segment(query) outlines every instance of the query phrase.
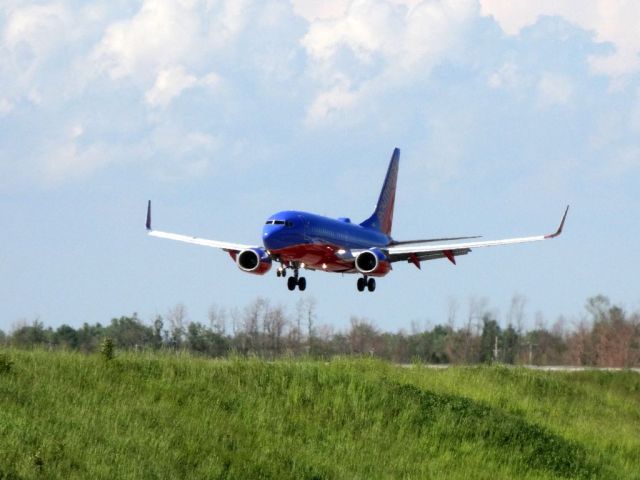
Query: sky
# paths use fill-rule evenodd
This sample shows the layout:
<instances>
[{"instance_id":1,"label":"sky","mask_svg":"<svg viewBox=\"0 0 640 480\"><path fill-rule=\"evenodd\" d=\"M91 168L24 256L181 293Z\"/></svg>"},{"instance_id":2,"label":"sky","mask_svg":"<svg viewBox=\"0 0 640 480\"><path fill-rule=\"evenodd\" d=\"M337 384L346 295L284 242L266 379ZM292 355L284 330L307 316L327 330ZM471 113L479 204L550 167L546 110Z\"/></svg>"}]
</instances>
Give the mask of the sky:
<instances>
[{"instance_id":1,"label":"sky","mask_svg":"<svg viewBox=\"0 0 640 480\"><path fill-rule=\"evenodd\" d=\"M39 319L49 326L102 322L135 312L145 321L183 302L191 320L205 322L210 305L240 309L260 296L292 313L300 297L316 300L317 323L345 329L351 315L362 316L388 332L445 322L451 304L458 304L457 323L462 324L472 302L483 298L504 325L513 295L526 297L525 323L531 327L540 314L551 324L560 314L576 322L588 297L601 293L630 311L640 308L638 282L640 221L640 2L629 0L326 0L162 0L58 1L1 0L0 17L0 329L8 332L21 321ZM494 239L554 232L568 203L571 207L563 235L553 241L475 250L452 265L446 260L424 262L420 271L410 264L396 264L374 293L358 293L355 276L308 272L306 292L289 292L273 270L263 277L242 273L224 252L145 236L144 221L147 199L154 201L154 228L238 243L259 244L263 222L275 211L294 209L361 221L371 215L394 147L402 148L393 235L397 240L472 234Z\"/></svg>"}]
</instances>

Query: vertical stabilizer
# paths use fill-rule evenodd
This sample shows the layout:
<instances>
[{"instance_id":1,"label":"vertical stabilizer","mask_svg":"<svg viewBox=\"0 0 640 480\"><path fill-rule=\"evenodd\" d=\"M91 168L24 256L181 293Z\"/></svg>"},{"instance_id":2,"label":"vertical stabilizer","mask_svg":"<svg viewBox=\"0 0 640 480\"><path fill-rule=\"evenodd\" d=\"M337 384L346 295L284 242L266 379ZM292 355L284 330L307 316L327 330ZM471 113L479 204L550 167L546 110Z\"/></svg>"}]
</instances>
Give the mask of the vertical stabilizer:
<instances>
[{"instance_id":1,"label":"vertical stabilizer","mask_svg":"<svg viewBox=\"0 0 640 480\"><path fill-rule=\"evenodd\" d=\"M376 229L387 235L391 235L396 189L400 152L400 148L395 148L392 155L385 179L375 211L369 218L360 224L363 227Z\"/></svg>"}]
</instances>

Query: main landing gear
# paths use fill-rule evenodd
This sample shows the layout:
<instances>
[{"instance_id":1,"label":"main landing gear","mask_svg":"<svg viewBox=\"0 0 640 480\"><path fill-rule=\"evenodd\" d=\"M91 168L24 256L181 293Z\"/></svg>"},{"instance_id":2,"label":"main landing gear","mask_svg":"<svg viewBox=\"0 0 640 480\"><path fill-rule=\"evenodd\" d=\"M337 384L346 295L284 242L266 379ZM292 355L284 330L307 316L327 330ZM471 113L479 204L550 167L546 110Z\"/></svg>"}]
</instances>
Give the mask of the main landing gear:
<instances>
[{"instance_id":1,"label":"main landing gear","mask_svg":"<svg viewBox=\"0 0 640 480\"><path fill-rule=\"evenodd\" d=\"M293 275L287 279L287 286L290 291L294 291L297 286L300 291L304 291L306 288L306 279L299 276L299 265L287 266L284 265L278 269L276 273L278 277L285 278L287 274L286 269L288 268L292 268L294 273Z\"/></svg>"},{"instance_id":2,"label":"main landing gear","mask_svg":"<svg viewBox=\"0 0 640 480\"><path fill-rule=\"evenodd\" d=\"M293 276L295 277L289 277L287 282L288 290L293 291L296 287L297 286L300 291L304 291L306 288L306 279L303 277L297 277Z\"/></svg>"},{"instance_id":3,"label":"main landing gear","mask_svg":"<svg viewBox=\"0 0 640 480\"><path fill-rule=\"evenodd\" d=\"M362 292L366 288L371 292L375 291L376 286L376 282L374 278L369 278L365 276L363 277L358 278L357 283L357 287L358 291Z\"/></svg>"}]
</instances>

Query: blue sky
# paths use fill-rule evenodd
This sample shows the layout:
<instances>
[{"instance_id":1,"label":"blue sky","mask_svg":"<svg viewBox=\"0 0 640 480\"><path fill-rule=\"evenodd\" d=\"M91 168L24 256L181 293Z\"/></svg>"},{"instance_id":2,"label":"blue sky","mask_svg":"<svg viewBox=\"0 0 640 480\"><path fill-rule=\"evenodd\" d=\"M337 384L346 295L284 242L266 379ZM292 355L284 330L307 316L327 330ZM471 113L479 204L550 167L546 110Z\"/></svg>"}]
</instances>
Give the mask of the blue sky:
<instances>
[{"instance_id":1,"label":"blue sky","mask_svg":"<svg viewBox=\"0 0 640 480\"><path fill-rule=\"evenodd\" d=\"M21 319L39 318L48 325L93 323L136 311L145 321L182 301L192 321L205 321L210 304L239 309L261 295L293 312L300 296L316 298L319 322L344 329L351 315L363 316L390 331L444 321L451 298L460 303L458 323L462 323L470 298L486 298L503 323L513 294L525 295L528 325L540 311L550 324L562 313L576 320L587 297L601 292L630 310L640 307L638 286L640 186L640 3L608 0L501 1L493 0L251 1L247 0L37 1L4 0L0 6L0 213L3 229L0 252L0 329L8 331ZM308 272L308 291L291 293L273 271L264 278L241 273L223 252L146 237L143 228L146 199L154 200L154 224L159 229L242 243L258 243L263 220L278 210L295 209L362 221L372 212L392 149L402 148L393 234L399 239L475 234L496 238L553 232L567 203L572 205L564 235L554 242L476 250L453 266L445 260L424 263L422 271L401 263L379 283L375 294L358 294L354 277Z\"/></svg>"}]
</instances>

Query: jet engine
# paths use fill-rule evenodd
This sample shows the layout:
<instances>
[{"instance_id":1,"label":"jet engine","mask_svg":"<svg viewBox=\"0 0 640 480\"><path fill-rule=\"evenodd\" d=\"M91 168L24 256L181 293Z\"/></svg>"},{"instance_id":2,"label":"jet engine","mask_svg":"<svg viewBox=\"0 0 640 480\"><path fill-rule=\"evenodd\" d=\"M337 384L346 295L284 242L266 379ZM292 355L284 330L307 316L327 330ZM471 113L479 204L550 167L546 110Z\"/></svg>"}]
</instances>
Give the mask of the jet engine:
<instances>
[{"instance_id":1,"label":"jet engine","mask_svg":"<svg viewBox=\"0 0 640 480\"><path fill-rule=\"evenodd\" d=\"M360 273L371 276L384 276L390 271L392 267L385 254L378 249L372 249L361 252L356 256L355 263L355 267Z\"/></svg>"},{"instance_id":2,"label":"jet engine","mask_svg":"<svg viewBox=\"0 0 640 480\"><path fill-rule=\"evenodd\" d=\"M241 270L252 274L263 275L271 269L272 263L271 257L263 249L247 249L239 252L236 256L236 264Z\"/></svg>"}]
</instances>

